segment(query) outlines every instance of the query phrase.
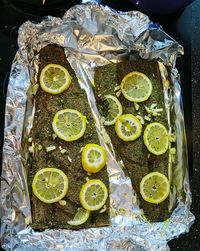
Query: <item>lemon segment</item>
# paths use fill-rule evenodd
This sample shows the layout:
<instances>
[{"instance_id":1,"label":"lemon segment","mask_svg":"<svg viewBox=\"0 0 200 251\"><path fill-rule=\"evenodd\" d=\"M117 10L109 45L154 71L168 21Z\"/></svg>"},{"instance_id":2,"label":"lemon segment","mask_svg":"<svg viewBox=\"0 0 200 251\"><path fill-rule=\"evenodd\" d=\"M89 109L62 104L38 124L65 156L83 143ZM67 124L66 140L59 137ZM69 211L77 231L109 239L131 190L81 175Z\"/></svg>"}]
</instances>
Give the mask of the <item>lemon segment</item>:
<instances>
[{"instance_id":1,"label":"lemon segment","mask_svg":"<svg viewBox=\"0 0 200 251\"><path fill-rule=\"evenodd\" d=\"M158 204L162 202L168 197L170 190L170 185L168 180L166 176L161 173L157 172L152 172L143 177L143 178L140 183L140 192L143 199L149 203Z\"/></svg>"},{"instance_id":2,"label":"lemon segment","mask_svg":"<svg viewBox=\"0 0 200 251\"><path fill-rule=\"evenodd\" d=\"M106 202L106 201L108 197L108 191L105 185L101 180L97 179L94 179L90 180L82 186L80 193L80 201L83 208L90 211L95 211L101 209Z\"/></svg>"},{"instance_id":3,"label":"lemon segment","mask_svg":"<svg viewBox=\"0 0 200 251\"><path fill-rule=\"evenodd\" d=\"M82 115L79 111L72 109L63 109L65 110L61 110L56 113L53 120L52 126L55 133L58 137L66 141L73 141L78 139L82 137L86 129L86 117Z\"/></svg>"},{"instance_id":4,"label":"lemon segment","mask_svg":"<svg viewBox=\"0 0 200 251\"><path fill-rule=\"evenodd\" d=\"M87 210L82 208L78 208L77 212L72 220L68 221L67 223L72 226L76 226L84 224L88 219L90 215L90 211Z\"/></svg>"},{"instance_id":5,"label":"lemon segment","mask_svg":"<svg viewBox=\"0 0 200 251\"><path fill-rule=\"evenodd\" d=\"M96 173L100 171L105 165L107 160L107 153L104 147L100 146L96 144L88 144L83 148L82 155L82 165L85 171L92 173Z\"/></svg>"},{"instance_id":6,"label":"lemon segment","mask_svg":"<svg viewBox=\"0 0 200 251\"><path fill-rule=\"evenodd\" d=\"M129 73L122 79L121 84L121 89L124 96L127 100L134 102L142 102L147 100L150 96L152 92L152 84L149 78L144 74L140 72L134 71Z\"/></svg>"},{"instance_id":7,"label":"lemon segment","mask_svg":"<svg viewBox=\"0 0 200 251\"><path fill-rule=\"evenodd\" d=\"M150 123L145 129L143 137L144 143L149 151L152 153L156 155L160 155L164 153L168 150L169 143L169 139L167 130L166 130L165 126L157 122L153 122L155 123Z\"/></svg>"},{"instance_id":8,"label":"lemon segment","mask_svg":"<svg viewBox=\"0 0 200 251\"><path fill-rule=\"evenodd\" d=\"M40 85L43 90L48 93L53 94L59 94L68 89L71 83L71 77L68 71L63 66L56 64L47 64L42 70L40 76Z\"/></svg>"},{"instance_id":9,"label":"lemon segment","mask_svg":"<svg viewBox=\"0 0 200 251\"><path fill-rule=\"evenodd\" d=\"M116 121L118 117L122 115L122 106L118 99L115 96L111 95L106 95L105 98L105 100L108 104L107 111L107 115L104 122L104 125L108 125L107 126L115 124Z\"/></svg>"},{"instance_id":10,"label":"lemon segment","mask_svg":"<svg viewBox=\"0 0 200 251\"><path fill-rule=\"evenodd\" d=\"M54 203L59 201L67 194L68 188L68 179L64 172L57 168L43 168L36 173L33 179L32 185L32 189L35 196L43 202L46 203Z\"/></svg>"},{"instance_id":11,"label":"lemon segment","mask_svg":"<svg viewBox=\"0 0 200 251\"><path fill-rule=\"evenodd\" d=\"M131 114L124 114L126 115L121 115L117 120L115 124L115 129L117 136L123 140L124 141L133 141L140 137L142 132L142 125L138 118Z\"/></svg>"}]
</instances>

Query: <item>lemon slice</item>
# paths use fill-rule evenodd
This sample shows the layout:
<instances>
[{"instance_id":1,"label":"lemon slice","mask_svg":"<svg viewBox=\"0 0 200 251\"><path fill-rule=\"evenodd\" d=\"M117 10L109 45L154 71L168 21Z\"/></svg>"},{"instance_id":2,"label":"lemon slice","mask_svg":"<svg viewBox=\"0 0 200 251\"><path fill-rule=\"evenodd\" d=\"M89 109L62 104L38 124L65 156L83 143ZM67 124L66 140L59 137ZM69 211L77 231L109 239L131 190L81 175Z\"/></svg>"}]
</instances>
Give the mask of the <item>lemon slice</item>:
<instances>
[{"instance_id":1,"label":"lemon slice","mask_svg":"<svg viewBox=\"0 0 200 251\"><path fill-rule=\"evenodd\" d=\"M32 186L33 192L38 199L39 199L43 202L48 203L52 203L57 202L63 198L66 194L68 190L68 179L64 172L57 168L43 168L36 173L33 179Z\"/></svg>"},{"instance_id":2,"label":"lemon slice","mask_svg":"<svg viewBox=\"0 0 200 251\"><path fill-rule=\"evenodd\" d=\"M71 77L68 71L63 66L56 64L47 64L42 70L40 76L40 85L43 90L48 93L53 94L59 94L68 89L71 83Z\"/></svg>"},{"instance_id":3,"label":"lemon slice","mask_svg":"<svg viewBox=\"0 0 200 251\"><path fill-rule=\"evenodd\" d=\"M115 130L119 138L120 138L125 141L133 141L137 139L141 135L142 131L142 125L140 121L134 115L130 114L124 114L126 115L121 115L117 120L115 126Z\"/></svg>"},{"instance_id":4,"label":"lemon slice","mask_svg":"<svg viewBox=\"0 0 200 251\"><path fill-rule=\"evenodd\" d=\"M118 99L115 96L111 95L106 95L105 98L105 100L108 104L107 110L106 113L107 111L107 116L106 116L104 124L107 125L111 125L115 124L116 121L118 117L122 115L122 106Z\"/></svg>"},{"instance_id":5,"label":"lemon slice","mask_svg":"<svg viewBox=\"0 0 200 251\"><path fill-rule=\"evenodd\" d=\"M145 129L143 137L144 143L149 151L154 154L156 155L160 155L164 153L168 150L169 141L168 137L168 133L165 127L161 124L157 122L153 122L155 123L150 123Z\"/></svg>"},{"instance_id":6,"label":"lemon slice","mask_svg":"<svg viewBox=\"0 0 200 251\"><path fill-rule=\"evenodd\" d=\"M108 191L105 185L101 180L97 179L93 179L91 180L90 180L82 186L80 193L80 201L82 206L87 210L92 211L99 210L106 202L108 195Z\"/></svg>"},{"instance_id":7,"label":"lemon slice","mask_svg":"<svg viewBox=\"0 0 200 251\"><path fill-rule=\"evenodd\" d=\"M152 84L149 78L144 74L140 72L134 71L132 72L131 72L124 77L121 83L121 89L123 94L125 98L133 102L142 102L147 100L150 96L152 92Z\"/></svg>"},{"instance_id":8,"label":"lemon slice","mask_svg":"<svg viewBox=\"0 0 200 251\"><path fill-rule=\"evenodd\" d=\"M90 215L90 211L87 210L82 208L78 208L77 212L72 220L71 220L67 222L69 225L76 226L84 224L88 219Z\"/></svg>"},{"instance_id":9,"label":"lemon slice","mask_svg":"<svg viewBox=\"0 0 200 251\"><path fill-rule=\"evenodd\" d=\"M92 173L96 173L100 171L105 165L107 160L107 155L106 151L103 147L96 144L88 144L83 148L82 155L82 165L85 171Z\"/></svg>"},{"instance_id":10,"label":"lemon slice","mask_svg":"<svg viewBox=\"0 0 200 251\"><path fill-rule=\"evenodd\" d=\"M79 111L72 109L63 109L65 110L61 110L56 113L53 120L52 126L55 133L58 137L66 141L73 141L78 139L82 137L86 129L86 119Z\"/></svg>"},{"instance_id":11,"label":"lemon slice","mask_svg":"<svg viewBox=\"0 0 200 251\"><path fill-rule=\"evenodd\" d=\"M143 178L140 183L140 191L141 195L145 201L155 204L161 203L162 202L168 197L170 190L170 185L168 180L166 176L161 173L157 172L152 172L143 177Z\"/></svg>"}]
</instances>

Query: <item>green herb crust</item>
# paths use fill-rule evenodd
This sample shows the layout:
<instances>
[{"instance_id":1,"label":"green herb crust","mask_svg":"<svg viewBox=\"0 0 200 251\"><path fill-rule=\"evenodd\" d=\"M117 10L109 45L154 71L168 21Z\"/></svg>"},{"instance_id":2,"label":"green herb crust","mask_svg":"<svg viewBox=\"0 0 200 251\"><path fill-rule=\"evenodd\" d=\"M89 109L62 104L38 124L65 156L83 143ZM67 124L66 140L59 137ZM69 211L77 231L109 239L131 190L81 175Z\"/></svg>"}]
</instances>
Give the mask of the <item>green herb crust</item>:
<instances>
[{"instance_id":1,"label":"green herb crust","mask_svg":"<svg viewBox=\"0 0 200 251\"><path fill-rule=\"evenodd\" d=\"M42 49L39 54L39 59L40 63L39 67L38 82L41 70L48 64L52 63L64 66L69 72L72 78L72 82L68 90L59 95L52 95L44 92L40 87L35 98L35 114L31 136L32 140L31 144L34 144L34 152L30 158L31 164L31 168L29 176L29 181L31 194L32 216L32 228L40 230L50 228L80 229L83 228L96 227L109 225L109 197L106 204L107 209L104 213L92 212L88 220L85 224L76 227L68 225L67 221L71 220L80 206L79 193L82 186L86 181L86 177L99 179L104 182L109 190L109 182L106 168L104 168L99 172L90 176L83 170L81 163L81 150L87 143L99 143L98 135L97 135L94 122L85 92L80 89L76 76L65 56L64 49L61 47L50 45ZM31 184L35 173L40 169L46 167L55 167L61 169L68 176L69 182L69 189L67 195L62 199L66 201L66 205L62 206L58 203L48 204L43 203L32 193ZM85 115L88 121L85 133L83 137L75 141L70 142L66 142L53 135L52 123L55 113L60 110L65 108L75 109ZM57 149L47 152L45 149L50 146L55 146ZM66 153L61 153L61 149L65 149Z\"/></svg>"},{"instance_id":2,"label":"green herb crust","mask_svg":"<svg viewBox=\"0 0 200 251\"><path fill-rule=\"evenodd\" d=\"M148 123L155 122L160 122L168 129L167 116L164 101L163 86L157 61L148 61L140 60L142 61L132 62L128 61L120 63L107 65L95 68L94 82L95 84L95 95L98 108L102 116L106 116L107 107L105 107L106 104L103 97L108 94L116 96L116 87L120 85L121 81L126 74L133 71L138 71L147 75L152 82L153 90L151 96L147 101L139 103L139 109L136 110L133 102L126 100L122 93L118 98L123 108L123 114L130 113L134 115L138 115L143 117L148 115L145 109L145 106L149 107L153 104L156 104L158 108L162 108L161 116L152 117L151 122L144 120L143 131ZM168 210L169 199L166 200L158 205L149 203L143 200L139 191L140 180L147 174L153 171L158 171L168 176L168 151L160 156L155 156L148 151L143 141L143 136L132 142L125 142L118 137L113 126L105 126L106 130L110 137L118 160L123 160L126 169L125 172L131 179L133 187L137 194L139 200L140 206L143 210L146 217L149 221L162 221L167 219L170 214Z\"/></svg>"}]
</instances>

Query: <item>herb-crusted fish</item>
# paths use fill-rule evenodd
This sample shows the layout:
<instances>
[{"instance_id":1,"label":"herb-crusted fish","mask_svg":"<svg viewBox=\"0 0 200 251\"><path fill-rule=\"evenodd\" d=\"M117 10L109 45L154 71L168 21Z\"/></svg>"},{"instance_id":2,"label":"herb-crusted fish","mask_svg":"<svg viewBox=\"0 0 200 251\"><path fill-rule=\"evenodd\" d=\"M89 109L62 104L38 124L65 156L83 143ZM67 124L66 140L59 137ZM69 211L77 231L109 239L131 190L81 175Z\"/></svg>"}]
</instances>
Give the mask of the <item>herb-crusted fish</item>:
<instances>
[{"instance_id":1,"label":"herb-crusted fish","mask_svg":"<svg viewBox=\"0 0 200 251\"><path fill-rule=\"evenodd\" d=\"M31 137L32 152L29 160L30 164L29 184L31 184L35 173L42 168L58 168L64 172L68 177L69 187L66 196L62 199L63 201L50 204L45 203L41 201L35 196L30 186L31 195L32 217L32 228L40 230L50 228L55 228L76 229L103 226L109 225L109 198L107 199L105 212L101 213L98 211L91 212L90 216L85 224L77 226L72 226L67 223L72 220L77 211L81 206L79 196L81 188L86 182L86 178L93 179L100 179L109 189L109 182L107 172L105 167L97 173L91 174L88 176L87 172L82 168L81 157L82 148L87 144L99 144L99 141L94 122L87 99L86 93L80 89L76 76L65 56L64 48L54 45L48 45L39 52L39 63L38 82L41 71L47 64L58 64L67 69L71 77L72 81L68 89L60 94L52 95L39 88L35 97L35 112L33 126L30 137ZM63 140L56 136L52 128L52 122L55 114L61 109L73 109L78 111L85 116L87 120L86 129L83 136L76 140L69 142Z\"/></svg>"},{"instance_id":2,"label":"herb-crusted fish","mask_svg":"<svg viewBox=\"0 0 200 251\"><path fill-rule=\"evenodd\" d=\"M167 219L170 214L168 210L169 198L165 199L161 204L151 204L143 199L140 193L140 182L144 176L151 172L159 172L168 177L168 161L169 153L168 149L164 154L159 155L155 155L149 152L143 141L143 136L144 130L149 123L158 122L165 126L168 132L168 127L167 116L164 101L163 86L158 64L156 61L146 61L142 60L134 62L127 61L115 64L110 64L95 68L94 80L95 86L95 94L97 105L101 115L104 117L108 117L108 104L105 98L106 95L111 95L117 97L122 106L123 114L131 114L137 117L140 121L143 128L140 136L136 140L127 142L119 138L115 130L115 125L104 126L111 139L116 155L118 161L122 160L124 164L126 174L131 178L133 187L137 194L140 204L140 206L148 220L153 221L161 221ZM124 77L131 72L141 73L148 77L152 84L152 89L151 94L144 102L135 103L130 101L122 95L120 85Z\"/></svg>"}]
</instances>

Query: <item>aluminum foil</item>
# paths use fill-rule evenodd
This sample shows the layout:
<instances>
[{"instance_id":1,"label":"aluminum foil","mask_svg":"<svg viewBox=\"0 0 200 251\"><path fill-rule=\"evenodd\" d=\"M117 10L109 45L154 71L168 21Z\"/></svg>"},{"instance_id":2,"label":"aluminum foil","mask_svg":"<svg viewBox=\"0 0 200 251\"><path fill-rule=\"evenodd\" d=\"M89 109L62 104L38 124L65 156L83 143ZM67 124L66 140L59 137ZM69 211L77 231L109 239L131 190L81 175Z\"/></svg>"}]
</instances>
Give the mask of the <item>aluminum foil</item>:
<instances>
[{"instance_id":1,"label":"aluminum foil","mask_svg":"<svg viewBox=\"0 0 200 251\"><path fill-rule=\"evenodd\" d=\"M75 6L66 12L62 19L53 17L45 17L41 23L36 24L28 21L20 27L18 40L19 48L12 65L7 94L5 118L5 137L3 151L3 166L1 180L2 223L1 228L2 245L5 250L98 250L112 250L160 251L170 250L166 242L188 231L195 218L190 211L191 197L187 167L187 158L186 143L179 74L176 68L176 56L183 54L183 48L178 43L165 33L159 25L151 22L147 16L137 11L122 13L114 11L106 7L99 6L93 2ZM34 102L32 94L37 90L35 84L37 80L38 64L37 51L49 44L56 44L64 47L67 58L79 79L80 86L85 89L95 118L98 132L102 144L105 144L110 153L109 163L107 168L110 182L110 203L111 223L109 227L94 228L76 231L68 230L53 230L49 229L42 232L34 231L29 225L31 221L31 212L26 170L26 154L22 153L21 142L23 137L28 136L31 129L34 116ZM158 60L164 88L164 97L168 116L169 128L175 128L177 135L177 153L178 163L175 167L171 166L171 174L175 179L176 191L172 190L170 195L171 207L177 197L178 205L168 220L164 222L150 223L145 220L142 211L139 207L136 195L132 188L131 181L123 172L123 162L116 162L112 144L102 125L96 106L93 92L91 86L94 76L94 67L106 64L110 62L119 62L125 60L136 60L140 58ZM169 91L167 80L168 76L166 66L172 67L171 76L173 83L173 91ZM170 112L172 108L176 115L175 121L170 121ZM186 197L184 204L181 196L183 190Z\"/></svg>"}]
</instances>

